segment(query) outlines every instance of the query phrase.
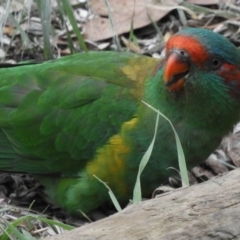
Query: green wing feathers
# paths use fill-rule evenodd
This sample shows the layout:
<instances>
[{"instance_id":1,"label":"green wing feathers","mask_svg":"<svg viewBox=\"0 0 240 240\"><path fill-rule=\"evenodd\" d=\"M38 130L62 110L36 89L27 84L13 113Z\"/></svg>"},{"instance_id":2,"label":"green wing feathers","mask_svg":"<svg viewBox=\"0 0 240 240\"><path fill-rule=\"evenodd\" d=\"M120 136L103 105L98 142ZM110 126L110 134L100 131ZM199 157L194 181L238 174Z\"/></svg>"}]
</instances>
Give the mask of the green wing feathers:
<instances>
[{"instance_id":1,"label":"green wing feathers","mask_svg":"<svg viewBox=\"0 0 240 240\"><path fill-rule=\"evenodd\" d=\"M0 144L4 145L6 152L0 151L0 169L8 171L25 172L37 174L49 174L54 173L73 174L83 168L87 161L93 158L97 148L105 144L110 137L118 132L122 124L132 118L138 108L142 87L135 79L140 77L133 74L137 67L141 69L141 78L146 79L152 72L157 62L149 58L136 56L132 54L122 54L107 52L97 53L90 53L78 54L60 59L39 64L0 69L0 126L2 130L0 137Z\"/></svg>"}]
</instances>

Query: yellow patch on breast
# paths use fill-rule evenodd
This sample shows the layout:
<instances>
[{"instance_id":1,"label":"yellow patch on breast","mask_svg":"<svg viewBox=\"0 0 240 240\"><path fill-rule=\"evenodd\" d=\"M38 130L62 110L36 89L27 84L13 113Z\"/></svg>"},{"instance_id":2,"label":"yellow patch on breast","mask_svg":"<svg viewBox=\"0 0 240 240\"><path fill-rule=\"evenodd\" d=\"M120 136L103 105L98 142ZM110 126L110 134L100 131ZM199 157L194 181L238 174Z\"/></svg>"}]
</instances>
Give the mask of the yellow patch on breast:
<instances>
[{"instance_id":1,"label":"yellow patch on breast","mask_svg":"<svg viewBox=\"0 0 240 240\"><path fill-rule=\"evenodd\" d=\"M107 184L114 192L119 194L123 196L128 194L128 190L124 180L125 178L126 170L125 172L126 161L128 157L131 152L131 148L124 138L125 134L129 131L135 127L138 121L137 118L134 118L127 122L122 125L120 133L112 136L104 146L97 150L96 156L93 160L89 162L86 168L88 175L91 176L95 175L103 181L107 183Z\"/></svg>"}]
</instances>

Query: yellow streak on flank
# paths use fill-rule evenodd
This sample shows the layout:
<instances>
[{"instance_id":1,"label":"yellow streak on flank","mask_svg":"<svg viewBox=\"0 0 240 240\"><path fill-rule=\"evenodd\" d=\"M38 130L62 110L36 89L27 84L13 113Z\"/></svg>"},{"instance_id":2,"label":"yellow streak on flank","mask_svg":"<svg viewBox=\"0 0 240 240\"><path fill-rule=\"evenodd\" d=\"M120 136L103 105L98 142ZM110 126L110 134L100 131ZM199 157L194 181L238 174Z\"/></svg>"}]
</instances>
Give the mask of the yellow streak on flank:
<instances>
[{"instance_id":1,"label":"yellow streak on flank","mask_svg":"<svg viewBox=\"0 0 240 240\"><path fill-rule=\"evenodd\" d=\"M121 128L121 132L115 135L110 138L106 145L97 150L96 156L87 166L87 172L89 176L95 175L102 180L107 183L108 186L116 193L123 196L128 194L128 187L125 183L124 178L125 180L125 172L126 160L128 156L131 151L131 147L126 142L124 138L125 132L130 130L134 128L138 122L138 118L134 118L129 121L124 123Z\"/></svg>"}]
</instances>

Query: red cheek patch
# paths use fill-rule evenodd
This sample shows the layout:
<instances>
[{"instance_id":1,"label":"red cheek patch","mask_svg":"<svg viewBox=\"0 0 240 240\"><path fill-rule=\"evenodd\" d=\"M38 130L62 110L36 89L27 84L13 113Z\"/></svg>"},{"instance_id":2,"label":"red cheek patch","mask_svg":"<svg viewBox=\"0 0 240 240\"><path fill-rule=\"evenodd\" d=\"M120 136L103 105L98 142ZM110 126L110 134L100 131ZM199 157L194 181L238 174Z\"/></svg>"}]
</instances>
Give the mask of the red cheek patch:
<instances>
[{"instance_id":1,"label":"red cheek patch","mask_svg":"<svg viewBox=\"0 0 240 240\"><path fill-rule=\"evenodd\" d=\"M222 65L222 66L217 72L224 80L230 87L231 85L231 92L230 92L232 96L238 96L237 92L240 92L240 69L238 66L227 63L226 63Z\"/></svg>"}]
</instances>

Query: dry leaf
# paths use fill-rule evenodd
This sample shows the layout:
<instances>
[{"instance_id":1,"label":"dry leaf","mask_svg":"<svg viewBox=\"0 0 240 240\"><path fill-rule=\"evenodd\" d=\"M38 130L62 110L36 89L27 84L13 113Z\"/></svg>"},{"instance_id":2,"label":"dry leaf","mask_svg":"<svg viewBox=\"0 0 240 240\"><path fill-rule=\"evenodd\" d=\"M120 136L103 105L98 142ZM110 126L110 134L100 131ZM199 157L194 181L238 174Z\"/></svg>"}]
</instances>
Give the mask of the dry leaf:
<instances>
[{"instance_id":1,"label":"dry leaf","mask_svg":"<svg viewBox=\"0 0 240 240\"><path fill-rule=\"evenodd\" d=\"M206 169L202 166L197 166L195 167L191 170L193 175L198 179L200 180L198 181L205 181L212 178L213 176L214 178L214 174L212 172L207 169Z\"/></svg>"},{"instance_id":2,"label":"dry leaf","mask_svg":"<svg viewBox=\"0 0 240 240\"><path fill-rule=\"evenodd\" d=\"M186 1L194 4L203 5L210 5L219 4L220 2L220 0L188 0Z\"/></svg>"},{"instance_id":3,"label":"dry leaf","mask_svg":"<svg viewBox=\"0 0 240 240\"><path fill-rule=\"evenodd\" d=\"M228 143L227 150L228 154L231 158L234 164L238 167L240 167L240 132L233 134L228 138Z\"/></svg>"},{"instance_id":4,"label":"dry leaf","mask_svg":"<svg viewBox=\"0 0 240 240\"><path fill-rule=\"evenodd\" d=\"M224 162L226 162L226 157L224 152L222 150L222 154L217 154L219 155L213 154L211 154L207 160L205 162L207 166L211 168L212 171L216 174L218 174L228 172L228 171L227 167L222 164L224 163L221 163ZM222 162L221 162L219 160L221 160Z\"/></svg>"},{"instance_id":5,"label":"dry leaf","mask_svg":"<svg viewBox=\"0 0 240 240\"><path fill-rule=\"evenodd\" d=\"M140 0L136 1L132 0L107 0L108 7L105 0L90 0L90 7L93 12L101 16L101 17L94 18L89 21L82 26L85 28L85 38L93 41L97 41L102 40L113 37L115 35L122 34L131 31L131 23L133 20L133 28L136 29L149 25L152 21L154 22L159 20L172 10L183 1L175 0L166 1L166 3L156 5L156 2L153 0Z\"/></svg>"}]
</instances>

